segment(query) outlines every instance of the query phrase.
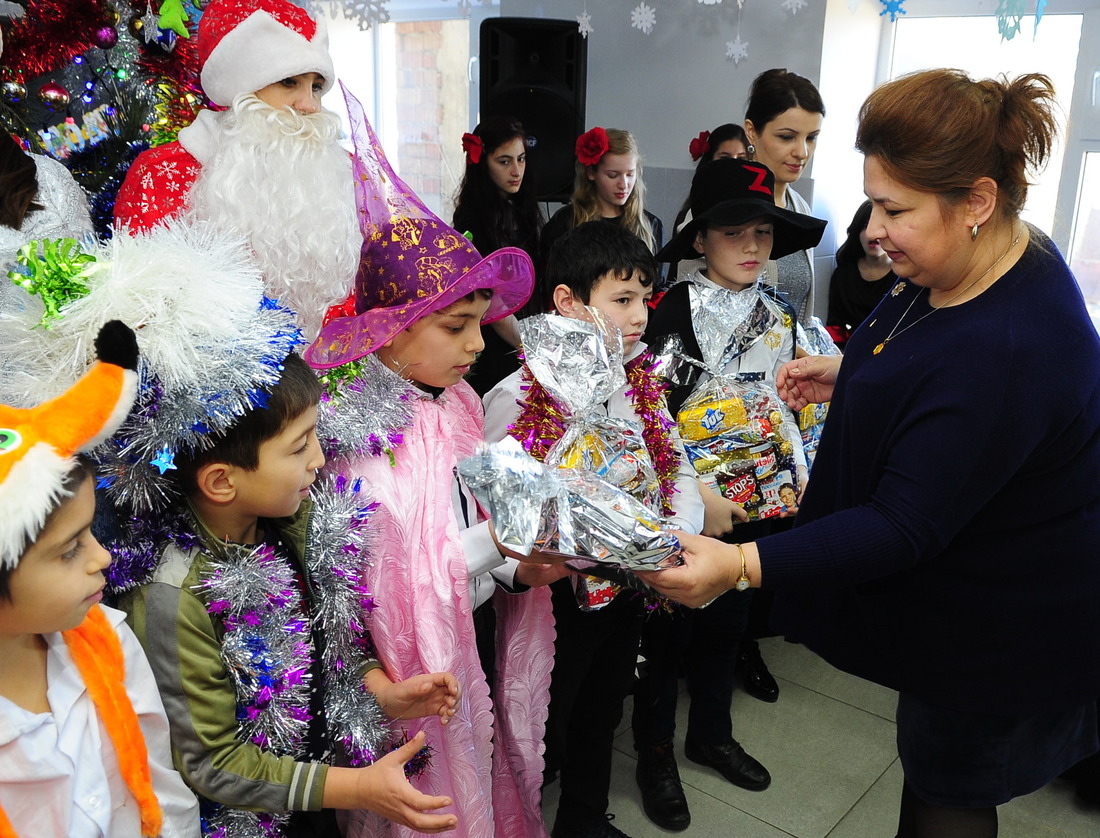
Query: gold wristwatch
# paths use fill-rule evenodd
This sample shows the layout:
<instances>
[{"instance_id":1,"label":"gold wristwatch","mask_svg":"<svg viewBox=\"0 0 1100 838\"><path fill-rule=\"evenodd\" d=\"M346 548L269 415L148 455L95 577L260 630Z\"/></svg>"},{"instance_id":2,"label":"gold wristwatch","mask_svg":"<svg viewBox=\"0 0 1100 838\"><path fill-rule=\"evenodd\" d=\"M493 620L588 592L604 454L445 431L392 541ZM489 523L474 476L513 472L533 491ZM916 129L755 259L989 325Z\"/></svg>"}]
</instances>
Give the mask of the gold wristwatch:
<instances>
[{"instance_id":1,"label":"gold wristwatch","mask_svg":"<svg viewBox=\"0 0 1100 838\"><path fill-rule=\"evenodd\" d=\"M740 574L735 583L735 589L740 592L748 590L751 586L751 582L748 575L747 570L746 558L743 547L739 544L735 544L739 553L741 566L740 570Z\"/></svg>"}]
</instances>

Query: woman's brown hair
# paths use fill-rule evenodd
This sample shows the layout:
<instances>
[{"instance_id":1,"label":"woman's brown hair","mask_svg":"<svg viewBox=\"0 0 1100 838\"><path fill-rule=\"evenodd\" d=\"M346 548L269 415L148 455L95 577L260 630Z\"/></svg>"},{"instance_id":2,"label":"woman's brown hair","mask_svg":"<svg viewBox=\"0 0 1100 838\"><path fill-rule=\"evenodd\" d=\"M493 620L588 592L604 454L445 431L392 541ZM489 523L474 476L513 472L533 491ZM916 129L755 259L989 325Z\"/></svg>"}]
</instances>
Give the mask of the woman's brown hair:
<instances>
[{"instance_id":1,"label":"woman's brown hair","mask_svg":"<svg viewBox=\"0 0 1100 838\"><path fill-rule=\"evenodd\" d=\"M34 202L38 189L36 166L32 157L25 154L16 141L5 132L0 131L0 224L17 230L21 229L26 214L33 210L41 210L42 206Z\"/></svg>"},{"instance_id":2,"label":"woman's brown hair","mask_svg":"<svg viewBox=\"0 0 1100 838\"><path fill-rule=\"evenodd\" d=\"M906 75L875 89L861 107L855 147L865 155L876 157L891 178L912 189L936 194L949 205L962 200L980 177L989 177L998 184L998 208L1005 218L1017 218L1027 198L1028 171L1041 169L1048 157L1057 133L1053 86L1049 77L1038 73L976 81L960 70L936 69Z\"/></svg>"}]
</instances>

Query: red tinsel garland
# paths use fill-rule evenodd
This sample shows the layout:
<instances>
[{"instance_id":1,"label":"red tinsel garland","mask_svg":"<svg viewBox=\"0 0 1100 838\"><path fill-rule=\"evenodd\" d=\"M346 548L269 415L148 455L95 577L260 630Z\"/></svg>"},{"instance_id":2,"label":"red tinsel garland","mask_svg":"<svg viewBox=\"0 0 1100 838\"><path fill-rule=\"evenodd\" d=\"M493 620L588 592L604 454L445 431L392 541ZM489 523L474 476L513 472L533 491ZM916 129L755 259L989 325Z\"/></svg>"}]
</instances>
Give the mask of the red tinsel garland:
<instances>
[{"instance_id":1,"label":"red tinsel garland","mask_svg":"<svg viewBox=\"0 0 1100 838\"><path fill-rule=\"evenodd\" d=\"M628 388L626 392L643 427L643 438L660 483L662 512L667 515L672 513L671 499L677 490L675 484L681 458L672 443L670 430L674 424L665 409L665 381L653 372L654 357L648 351L626 365ZM533 376L525 364L522 373L526 394L520 415L507 431L536 459L542 461L553 444L564 435L567 423L563 408Z\"/></svg>"},{"instance_id":2,"label":"red tinsel garland","mask_svg":"<svg viewBox=\"0 0 1100 838\"><path fill-rule=\"evenodd\" d=\"M51 73L63 67L77 55L84 53L95 46L93 39L96 30L105 25L110 25L104 0L31 0L23 17L14 21L6 36L2 63L27 79Z\"/></svg>"}]
</instances>

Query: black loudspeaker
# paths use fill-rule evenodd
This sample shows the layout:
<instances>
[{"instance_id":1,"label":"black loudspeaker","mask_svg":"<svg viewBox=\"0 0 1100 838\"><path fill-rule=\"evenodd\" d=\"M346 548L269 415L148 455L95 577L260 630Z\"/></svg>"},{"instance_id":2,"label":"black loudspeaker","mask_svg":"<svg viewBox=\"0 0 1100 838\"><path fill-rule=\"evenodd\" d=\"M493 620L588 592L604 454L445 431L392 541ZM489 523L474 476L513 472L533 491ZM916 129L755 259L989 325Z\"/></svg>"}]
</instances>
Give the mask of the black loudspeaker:
<instances>
[{"instance_id":1,"label":"black loudspeaker","mask_svg":"<svg viewBox=\"0 0 1100 838\"><path fill-rule=\"evenodd\" d=\"M539 200L567 202L572 194L574 175L574 150L576 138L585 130L587 43L580 35L575 21L503 17L487 19L480 26L480 90L479 107L482 118L492 115L511 116L521 121L534 142L530 151L531 169Z\"/></svg>"}]
</instances>

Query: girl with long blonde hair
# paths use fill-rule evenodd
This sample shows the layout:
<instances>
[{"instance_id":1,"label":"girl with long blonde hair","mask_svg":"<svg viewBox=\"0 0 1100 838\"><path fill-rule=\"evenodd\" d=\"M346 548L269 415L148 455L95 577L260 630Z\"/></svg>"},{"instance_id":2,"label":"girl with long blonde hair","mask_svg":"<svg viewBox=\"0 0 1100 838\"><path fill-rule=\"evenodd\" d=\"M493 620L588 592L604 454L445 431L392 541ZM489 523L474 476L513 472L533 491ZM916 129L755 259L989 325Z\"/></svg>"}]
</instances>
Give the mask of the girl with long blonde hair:
<instances>
[{"instance_id":1,"label":"girl with long blonde hair","mask_svg":"<svg viewBox=\"0 0 1100 838\"><path fill-rule=\"evenodd\" d=\"M642 158L635 139L629 131L596 127L579 136L576 145L575 183L571 202L553 215L544 227L540 241L540 266L545 266L554 242L570 229L588 221L601 219L616 222L639 237L653 253L663 245L663 225L659 218L644 208L645 188L642 176Z\"/></svg>"}]
</instances>

